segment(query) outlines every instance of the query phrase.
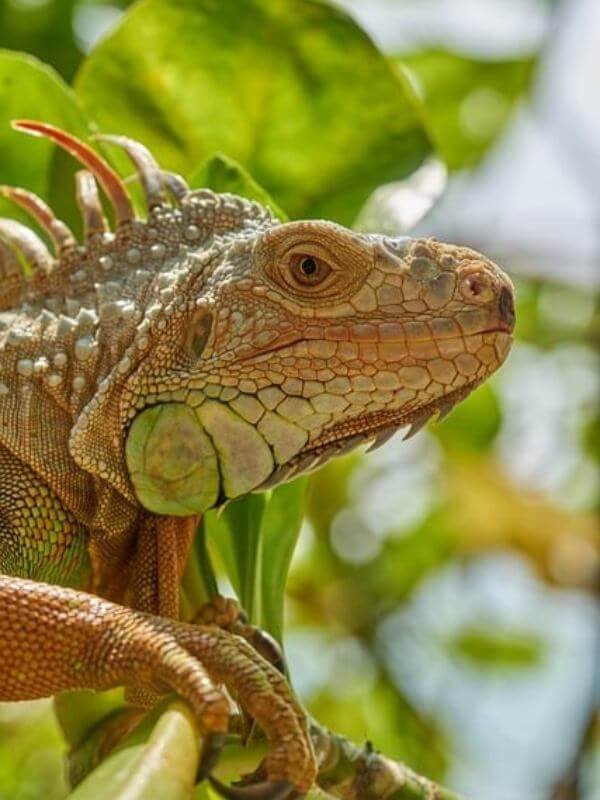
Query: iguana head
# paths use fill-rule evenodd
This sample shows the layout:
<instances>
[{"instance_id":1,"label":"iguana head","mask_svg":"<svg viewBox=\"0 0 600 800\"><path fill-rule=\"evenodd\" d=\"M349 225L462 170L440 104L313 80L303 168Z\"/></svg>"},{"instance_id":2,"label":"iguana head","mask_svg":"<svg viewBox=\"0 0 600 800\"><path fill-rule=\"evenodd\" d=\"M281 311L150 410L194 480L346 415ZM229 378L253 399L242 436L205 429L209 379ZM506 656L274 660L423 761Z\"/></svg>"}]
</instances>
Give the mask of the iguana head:
<instances>
[{"instance_id":1,"label":"iguana head","mask_svg":"<svg viewBox=\"0 0 600 800\"><path fill-rule=\"evenodd\" d=\"M145 148L120 136L112 141L124 147L137 166L150 208L146 221L136 220L131 203L116 174L84 144L48 126L25 122L20 127L49 135L86 163L112 199L119 227L113 236L102 229L102 215L89 172L81 179L79 197L87 233L86 248L77 250L70 232L61 231L64 253L59 269L84 275L68 285L81 303L94 302L99 320L96 338L88 347L98 365L97 381L72 431L70 450L80 466L135 497L146 508L157 513L183 515L198 513L250 491L275 486L361 444L377 445L408 424L413 433L438 411L441 417L500 366L509 351L514 323L513 288L509 278L490 260L472 250L427 239L393 238L360 234L326 221L279 223L262 206L233 196L188 190L180 179L161 171ZM117 356L102 369L102 358L111 347ZM55 267L43 279L51 287ZM25 198L40 222L42 213Z\"/></svg>"},{"instance_id":2,"label":"iguana head","mask_svg":"<svg viewBox=\"0 0 600 800\"><path fill-rule=\"evenodd\" d=\"M255 489L271 487L364 443L379 444L408 424L414 432L438 411L443 415L500 366L509 349L514 320L512 283L493 262L471 250L429 240L364 236L328 222L306 221L277 225L225 242L201 286L191 294L197 307L170 340L175 344L167 363L161 360L162 349L146 362L142 397L149 408L135 417L128 435L128 463L139 498L154 510L175 510L172 498L195 511ZM180 370L173 362L180 355Z\"/></svg>"}]
</instances>

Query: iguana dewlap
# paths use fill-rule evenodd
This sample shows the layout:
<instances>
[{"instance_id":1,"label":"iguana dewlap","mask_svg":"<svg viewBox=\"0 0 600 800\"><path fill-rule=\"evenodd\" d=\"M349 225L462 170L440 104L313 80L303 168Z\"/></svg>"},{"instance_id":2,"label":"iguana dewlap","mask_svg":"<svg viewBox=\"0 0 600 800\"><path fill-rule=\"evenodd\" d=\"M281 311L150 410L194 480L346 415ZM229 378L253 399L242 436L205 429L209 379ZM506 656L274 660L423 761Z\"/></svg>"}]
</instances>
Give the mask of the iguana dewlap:
<instances>
[{"instance_id":1,"label":"iguana dewlap","mask_svg":"<svg viewBox=\"0 0 600 800\"><path fill-rule=\"evenodd\" d=\"M222 684L263 728L272 747L265 766L273 796L297 796L310 788L316 769L305 718L281 675L241 638L212 624L191 626L178 622L177 589L198 514L248 492L275 486L361 444L380 444L401 427L419 428L436 412L442 416L499 367L508 353L514 321L512 284L495 263L469 249L429 240L362 235L326 221L279 222L261 205L232 195L190 190L180 177L161 171L146 148L124 137L104 137L125 150L136 167L148 203L147 219L138 219L121 180L88 146L46 124L18 123L20 129L48 136L77 157L87 169L77 174L78 199L86 236L83 246L38 198L23 190L4 187L3 193L29 211L54 242L56 256L28 229L14 221L0 220L0 634L0 700L22 700L79 687L99 689L121 684L153 693L175 690L190 702L206 735L225 732L230 714ZM98 195L97 181L112 203L116 230L109 231ZM26 278L21 269L23 259L32 269Z\"/></svg>"}]
</instances>

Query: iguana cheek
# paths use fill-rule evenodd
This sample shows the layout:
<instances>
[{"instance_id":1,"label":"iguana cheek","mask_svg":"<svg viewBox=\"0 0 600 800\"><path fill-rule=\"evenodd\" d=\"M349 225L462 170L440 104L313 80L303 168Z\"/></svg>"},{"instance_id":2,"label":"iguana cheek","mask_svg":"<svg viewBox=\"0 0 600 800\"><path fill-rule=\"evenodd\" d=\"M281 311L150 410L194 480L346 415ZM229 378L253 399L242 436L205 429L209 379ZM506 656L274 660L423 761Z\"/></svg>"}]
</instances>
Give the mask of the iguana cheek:
<instances>
[{"instance_id":1,"label":"iguana cheek","mask_svg":"<svg viewBox=\"0 0 600 800\"><path fill-rule=\"evenodd\" d=\"M238 497L254 489L266 480L273 471L275 466L271 449L257 427L236 414L228 405L214 400L207 400L195 410L198 416L211 438L217 451L222 479L222 487L224 495L229 498Z\"/></svg>"},{"instance_id":2,"label":"iguana cheek","mask_svg":"<svg viewBox=\"0 0 600 800\"><path fill-rule=\"evenodd\" d=\"M154 513L166 515L186 516L204 512L215 504L219 495L220 479L216 450L193 409L181 403L166 403L149 408L141 412L134 420L129 431L126 443L126 461L136 495L143 506Z\"/></svg>"},{"instance_id":3,"label":"iguana cheek","mask_svg":"<svg viewBox=\"0 0 600 800\"><path fill-rule=\"evenodd\" d=\"M238 415L226 404L212 400L205 400L199 407L192 408L182 403L165 403L146 409L135 417L128 434L126 444L126 462L137 498L146 509L158 514L185 516L204 512L215 505L220 495L229 498L234 498L253 490L267 479L275 467L273 453L268 442L255 426Z\"/></svg>"}]
</instances>

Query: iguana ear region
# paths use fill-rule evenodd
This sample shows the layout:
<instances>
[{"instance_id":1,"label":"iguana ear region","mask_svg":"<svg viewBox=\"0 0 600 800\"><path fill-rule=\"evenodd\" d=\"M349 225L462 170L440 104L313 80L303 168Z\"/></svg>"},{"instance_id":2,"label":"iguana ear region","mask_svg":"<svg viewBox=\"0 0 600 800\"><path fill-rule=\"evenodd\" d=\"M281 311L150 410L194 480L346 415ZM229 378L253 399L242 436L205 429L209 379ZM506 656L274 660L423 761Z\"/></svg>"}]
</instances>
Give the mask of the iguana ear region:
<instances>
[{"instance_id":1,"label":"iguana ear region","mask_svg":"<svg viewBox=\"0 0 600 800\"><path fill-rule=\"evenodd\" d=\"M198 311L192 319L190 327L187 333L186 342L186 349L195 360L200 358L206 349L212 328L213 318L211 311L207 309L203 309Z\"/></svg>"}]
</instances>

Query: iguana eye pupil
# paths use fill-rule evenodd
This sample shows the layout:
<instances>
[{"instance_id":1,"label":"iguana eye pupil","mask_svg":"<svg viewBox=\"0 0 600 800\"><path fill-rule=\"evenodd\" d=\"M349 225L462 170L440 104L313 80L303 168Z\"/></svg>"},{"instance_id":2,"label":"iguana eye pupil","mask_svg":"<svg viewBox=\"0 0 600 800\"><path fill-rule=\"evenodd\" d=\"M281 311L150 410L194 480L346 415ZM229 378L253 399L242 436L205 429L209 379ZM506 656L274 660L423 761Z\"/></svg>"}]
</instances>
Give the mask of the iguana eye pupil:
<instances>
[{"instance_id":1,"label":"iguana eye pupil","mask_svg":"<svg viewBox=\"0 0 600 800\"><path fill-rule=\"evenodd\" d=\"M301 260L300 267L305 276L309 277L315 274L317 270L317 264L314 258L310 257L306 257Z\"/></svg>"}]
</instances>

